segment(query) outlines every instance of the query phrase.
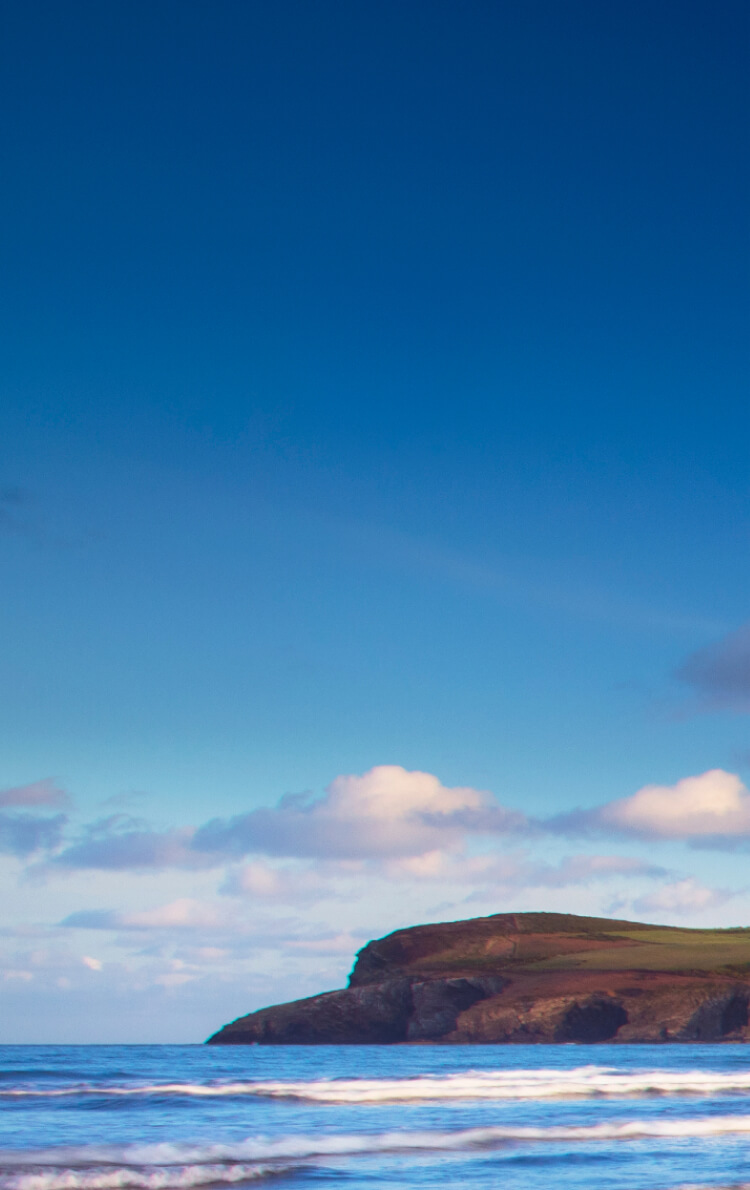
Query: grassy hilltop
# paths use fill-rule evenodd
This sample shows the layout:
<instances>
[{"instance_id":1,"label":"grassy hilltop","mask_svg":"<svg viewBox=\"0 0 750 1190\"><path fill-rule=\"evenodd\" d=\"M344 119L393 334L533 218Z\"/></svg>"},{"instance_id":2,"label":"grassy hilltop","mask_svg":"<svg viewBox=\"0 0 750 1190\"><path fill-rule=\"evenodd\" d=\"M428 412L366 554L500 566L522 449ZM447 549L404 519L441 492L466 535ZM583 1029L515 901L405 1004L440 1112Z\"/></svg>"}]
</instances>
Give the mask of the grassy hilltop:
<instances>
[{"instance_id":1,"label":"grassy hilltop","mask_svg":"<svg viewBox=\"0 0 750 1190\"><path fill-rule=\"evenodd\" d=\"M383 979L387 973L405 975L457 971L482 973L513 968L529 971L598 970L689 971L738 973L750 971L750 929L742 927L727 929L696 929L662 926L627 921L553 913L502 914L459 922L410 927L368 944L359 954L349 983L353 987Z\"/></svg>"}]
</instances>

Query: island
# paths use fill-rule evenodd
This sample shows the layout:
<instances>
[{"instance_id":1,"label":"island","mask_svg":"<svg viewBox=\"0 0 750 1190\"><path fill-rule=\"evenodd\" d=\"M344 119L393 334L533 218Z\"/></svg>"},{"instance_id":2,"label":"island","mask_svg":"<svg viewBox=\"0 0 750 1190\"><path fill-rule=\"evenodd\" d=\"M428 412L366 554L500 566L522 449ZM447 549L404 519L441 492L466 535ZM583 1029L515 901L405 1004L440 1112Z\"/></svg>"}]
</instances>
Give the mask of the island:
<instances>
[{"instance_id":1,"label":"island","mask_svg":"<svg viewBox=\"0 0 750 1190\"><path fill-rule=\"evenodd\" d=\"M358 954L346 988L252 1012L226 1025L208 1039L208 1044L378 1044L411 1043L483 1044L494 1043L578 1043L749 1042L748 1003L750 996L750 929L692 929L555 913L512 913L402 929L367 944Z\"/></svg>"}]
</instances>

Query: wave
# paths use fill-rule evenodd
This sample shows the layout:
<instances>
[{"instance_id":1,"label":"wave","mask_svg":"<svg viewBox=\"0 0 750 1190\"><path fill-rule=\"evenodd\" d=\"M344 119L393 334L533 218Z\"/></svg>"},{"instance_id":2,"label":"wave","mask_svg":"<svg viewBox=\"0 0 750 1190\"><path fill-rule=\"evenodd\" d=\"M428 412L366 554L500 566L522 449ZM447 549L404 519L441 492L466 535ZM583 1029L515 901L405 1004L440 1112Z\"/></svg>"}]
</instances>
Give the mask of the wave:
<instances>
[{"instance_id":1,"label":"wave","mask_svg":"<svg viewBox=\"0 0 750 1190\"><path fill-rule=\"evenodd\" d=\"M168 1187L186 1187L217 1182L236 1182L279 1172L281 1161L288 1170L290 1162L371 1154L482 1149L520 1143L556 1143L699 1139L750 1135L750 1114L672 1119L644 1119L581 1125L525 1126L487 1126L451 1131L403 1130L378 1133L291 1135L275 1138L251 1137L241 1141L201 1145L167 1142L113 1146L96 1145L31 1151L0 1150L0 1190L108 1190L129 1186L152 1190Z\"/></svg>"},{"instance_id":2,"label":"wave","mask_svg":"<svg viewBox=\"0 0 750 1190\"><path fill-rule=\"evenodd\" d=\"M285 1167L277 1165L273 1167L238 1163L133 1168L132 1166L101 1168L59 1168L52 1170L14 1171L0 1174L0 1189L5 1190L191 1190L195 1187L245 1183L276 1176L288 1171Z\"/></svg>"},{"instance_id":3,"label":"wave","mask_svg":"<svg viewBox=\"0 0 750 1190\"><path fill-rule=\"evenodd\" d=\"M336 1079L308 1081L247 1081L191 1083L182 1082L122 1085L83 1082L55 1088L17 1087L0 1086L0 1101L6 1099L88 1097L140 1097L177 1096L204 1098L245 1096L338 1104L365 1104L438 1101L666 1096L708 1096L750 1093L750 1072L693 1070L677 1071L654 1070L623 1072L614 1068L590 1065L567 1071L549 1069L529 1070L472 1071L455 1074L397 1079Z\"/></svg>"},{"instance_id":4,"label":"wave","mask_svg":"<svg viewBox=\"0 0 750 1190\"><path fill-rule=\"evenodd\" d=\"M750 1073L707 1071L672 1072L660 1070L627 1073L604 1067L588 1066L567 1071L539 1070L473 1072L444 1076L422 1076L408 1079L354 1080L320 1080L312 1082L269 1082L252 1084L252 1094L265 1097L294 1099L333 1104L478 1100L635 1097L652 1096L714 1096L718 1094L750 1094Z\"/></svg>"}]
</instances>

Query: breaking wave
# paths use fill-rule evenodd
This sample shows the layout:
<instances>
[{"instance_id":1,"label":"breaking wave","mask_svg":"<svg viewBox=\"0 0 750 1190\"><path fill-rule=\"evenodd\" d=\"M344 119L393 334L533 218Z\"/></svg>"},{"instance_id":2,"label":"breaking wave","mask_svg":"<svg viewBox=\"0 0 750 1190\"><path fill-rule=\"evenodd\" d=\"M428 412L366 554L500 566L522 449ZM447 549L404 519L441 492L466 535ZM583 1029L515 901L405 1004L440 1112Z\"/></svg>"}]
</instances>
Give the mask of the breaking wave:
<instances>
[{"instance_id":1,"label":"breaking wave","mask_svg":"<svg viewBox=\"0 0 750 1190\"><path fill-rule=\"evenodd\" d=\"M195 1083L181 1082L125 1085L112 1085L83 1082L55 1088L17 1087L0 1086L0 1099L42 1099L97 1096L141 1098L168 1096L205 1098L245 1096L336 1104L363 1104L438 1101L666 1096L706 1096L750 1093L750 1072L693 1070L681 1071L654 1070L626 1072L613 1068L592 1065L569 1070L527 1070L472 1071L455 1074L395 1079L335 1079L307 1081L236 1081Z\"/></svg>"},{"instance_id":2,"label":"breaking wave","mask_svg":"<svg viewBox=\"0 0 750 1190\"><path fill-rule=\"evenodd\" d=\"M647 1139L674 1140L750 1135L750 1115L614 1121L594 1125L526 1126L490 1126L451 1131L395 1131L373 1134L299 1135L274 1138L252 1137L239 1142L193 1145L164 1142L146 1145L96 1146L23 1152L0 1151L0 1190L167 1190L253 1181L289 1170L301 1162L372 1154L488 1149L521 1143L617 1142Z\"/></svg>"},{"instance_id":3,"label":"breaking wave","mask_svg":"<svg viewBox=\"0 0 750 1190\"><path fill-rule=\"evenodd\" d=\"M85 1168L60 1167L53 1169L0 1172L0 1189L5 1190L191 1190L195 1187L226 1185L256 1181L286 1172L283 1166L276 1165L272 1167L234 1163L174 1166Z\"/></svg>"}]
</instances>

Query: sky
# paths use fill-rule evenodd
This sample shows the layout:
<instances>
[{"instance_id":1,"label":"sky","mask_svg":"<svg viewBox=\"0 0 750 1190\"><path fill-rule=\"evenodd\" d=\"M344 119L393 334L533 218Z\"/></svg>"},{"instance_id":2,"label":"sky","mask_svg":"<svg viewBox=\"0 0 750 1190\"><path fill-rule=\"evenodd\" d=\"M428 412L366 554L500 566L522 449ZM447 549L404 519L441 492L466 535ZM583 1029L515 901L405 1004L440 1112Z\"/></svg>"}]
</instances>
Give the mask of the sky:
<instances>
[{"instance_id":1,"label":"sky","mask_svg":"<svg viewBox=\"0 0 750 1190\"><path fill-rule=\"evenodd\" d=\"M550 909L696 926L750 925L750 737L749 14L743 0L229 0L10 1L2 13L0 461L0 1041L11 1042L199 1042L225 1022L260 1006L344 985L358 947L399 927L499 912Z\"/></svg>"}]
</instances>

